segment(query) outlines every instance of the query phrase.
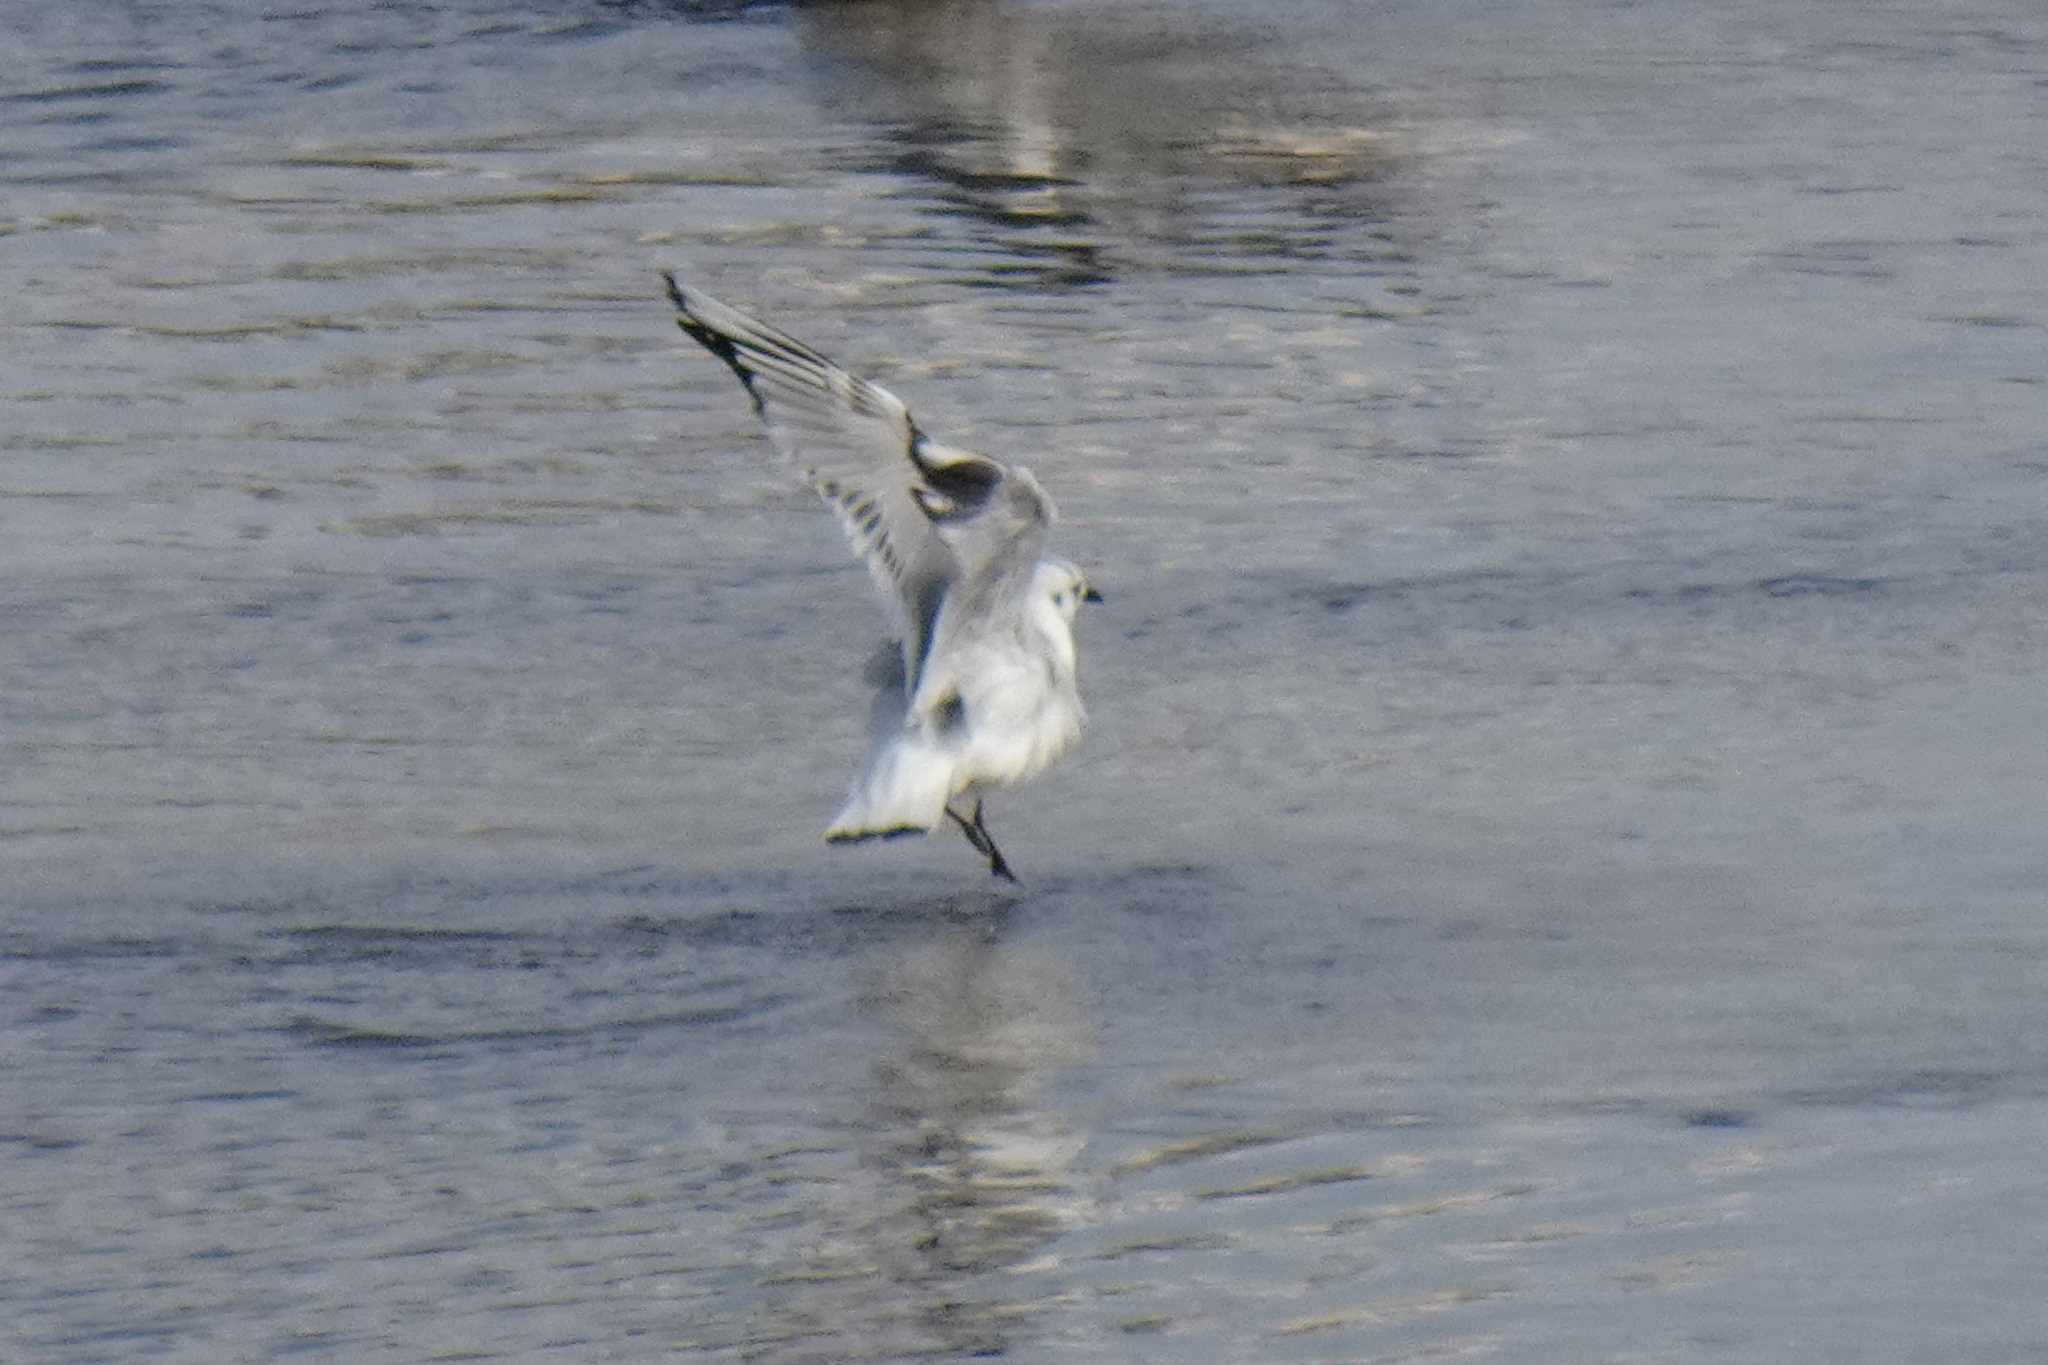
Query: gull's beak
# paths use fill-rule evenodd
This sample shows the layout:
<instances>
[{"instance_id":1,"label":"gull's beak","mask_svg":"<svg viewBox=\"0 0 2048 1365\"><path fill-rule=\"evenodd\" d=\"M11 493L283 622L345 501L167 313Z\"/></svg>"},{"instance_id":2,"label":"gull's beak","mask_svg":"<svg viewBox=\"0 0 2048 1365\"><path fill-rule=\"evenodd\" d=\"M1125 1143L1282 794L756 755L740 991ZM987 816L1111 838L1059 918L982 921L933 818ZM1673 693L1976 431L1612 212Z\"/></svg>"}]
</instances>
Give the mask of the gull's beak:
<instances>
[{"instance_id":1,"label":"gull's beak","mask_svg":"<svg viewBox=\"0 0 2048 1365\"><path fill-rule=\"evenodd\" d=\"M1082 601L1089 603L1102 603L1106 600L1102 594L1091 586L1083 593Z\"/></svg>"}]
</instances>

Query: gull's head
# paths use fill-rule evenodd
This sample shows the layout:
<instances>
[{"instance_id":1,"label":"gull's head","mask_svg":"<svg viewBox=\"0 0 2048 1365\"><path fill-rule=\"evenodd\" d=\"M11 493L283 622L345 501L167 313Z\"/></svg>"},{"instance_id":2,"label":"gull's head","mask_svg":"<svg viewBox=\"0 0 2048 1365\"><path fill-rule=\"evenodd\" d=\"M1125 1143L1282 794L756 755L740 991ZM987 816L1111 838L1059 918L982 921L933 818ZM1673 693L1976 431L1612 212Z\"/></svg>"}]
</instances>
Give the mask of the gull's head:
<instances>
[{"instance_id":1,"label":"gull's head","mask_svg":"<svg viewBox=\"0 0 2048 1365\"><path fill-rule=\"evenodd\" d=\"M1045 560L1038 565L1033 585L1033 595L1047 601L1062 620L1071 625L1083 602L1103 602L1103 596L1090 585L1084 573L1072 563L1061 560Z\"/></svg>"}]
</instances>

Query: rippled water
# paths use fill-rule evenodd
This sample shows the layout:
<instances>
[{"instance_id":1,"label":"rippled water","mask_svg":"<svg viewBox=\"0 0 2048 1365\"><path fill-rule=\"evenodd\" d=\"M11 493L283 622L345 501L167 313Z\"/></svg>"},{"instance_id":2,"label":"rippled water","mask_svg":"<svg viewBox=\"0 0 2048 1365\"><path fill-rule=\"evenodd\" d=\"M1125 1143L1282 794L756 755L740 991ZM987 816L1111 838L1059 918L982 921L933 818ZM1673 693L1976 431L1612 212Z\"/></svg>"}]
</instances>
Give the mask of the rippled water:
<instances>
[{"instance_id":1,"label":"rippled water","mask_svg":"<svg viewBox=\"0 0 2048 1365\"><path fill-rule=\"evenodd\" d=\"M2048 550L2048 20L2024 4L866 3L0 6L11 61L0 79L0 861L0 1360L697 1360L2035 1360L2048 1348L2044 846ZM935 433L1028 461L1063 505L1060 541L1112 599L1084 620L1085 748L990 815L1025 888L996 889L956 838L835 851L819 840L863 746L862 662L879 621L829 519L767 459L740 392L670 324L656 272L673 266L898 389Z\"/></svg>"}]
</instances>

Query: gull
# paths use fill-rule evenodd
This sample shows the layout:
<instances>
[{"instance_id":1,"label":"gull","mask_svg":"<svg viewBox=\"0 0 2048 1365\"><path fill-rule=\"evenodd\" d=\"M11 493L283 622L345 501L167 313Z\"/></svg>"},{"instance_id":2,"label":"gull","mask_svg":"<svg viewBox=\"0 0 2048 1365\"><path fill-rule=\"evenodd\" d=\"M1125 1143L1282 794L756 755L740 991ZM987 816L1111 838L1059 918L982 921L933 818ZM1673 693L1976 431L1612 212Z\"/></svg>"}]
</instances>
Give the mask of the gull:
<instances>
[{"instance_id":1,"label":"gull","mask_svg":"<svg viewBox=\"0 0 2048 1365\"><path fill-rule=\"evenodd\" d=\"M876 688L866 761L825 837L835 844L929 832L944 818L956 825L998 878L1017 881L985 824L983 793L1036 777L1078 742L1086 717L1078 692L1074 621L1082 603L1102 601L1079 567L1040 553L1056 514L1054 504L1027 469L933 440L892 392L843 370L816 349L663 273L679 327L729 367L745 388L777 452L829 506L880 590L895 639L879 652L866 677Z\"/></svg>"}]
</instances>

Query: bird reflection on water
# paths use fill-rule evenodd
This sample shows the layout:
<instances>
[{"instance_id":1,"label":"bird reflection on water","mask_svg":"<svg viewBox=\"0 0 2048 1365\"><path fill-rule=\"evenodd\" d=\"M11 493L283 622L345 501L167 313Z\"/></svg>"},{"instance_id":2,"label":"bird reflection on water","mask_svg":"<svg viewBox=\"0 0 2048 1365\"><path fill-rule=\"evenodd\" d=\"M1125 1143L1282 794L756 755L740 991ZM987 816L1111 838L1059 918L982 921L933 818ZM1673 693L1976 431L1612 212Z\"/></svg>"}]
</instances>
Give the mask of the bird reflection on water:
<instances>
[{"instance_id":1,"label":"bird reflection on water","mask_svg":"<svg viewBox=\"0 0 2048 1365\"><path fill-rule=\"evenodd\" d=\"M809 1199L779 1202L777 1234L744 1330L746 1346L799 1352L797 1359L894 1359L906 1354L999 1355L1031 1336L1034 1311L1055 1296L1042 1274L1017 1274L1080 1217L1073 1165L1084 1141L1043 1098L1062 1069L1087 1057L1092 1037L1071 964L1038 948L1010 942L1019 908L998 893L982 893L883 906L849 906L830 911L830 935L850 954L856 1017L875 1032L865 1082L831 1094L844 1112L810 1114L810 1140L778 1161L781 1178L813 1185Z\"/></svg>"}]
</instances>

